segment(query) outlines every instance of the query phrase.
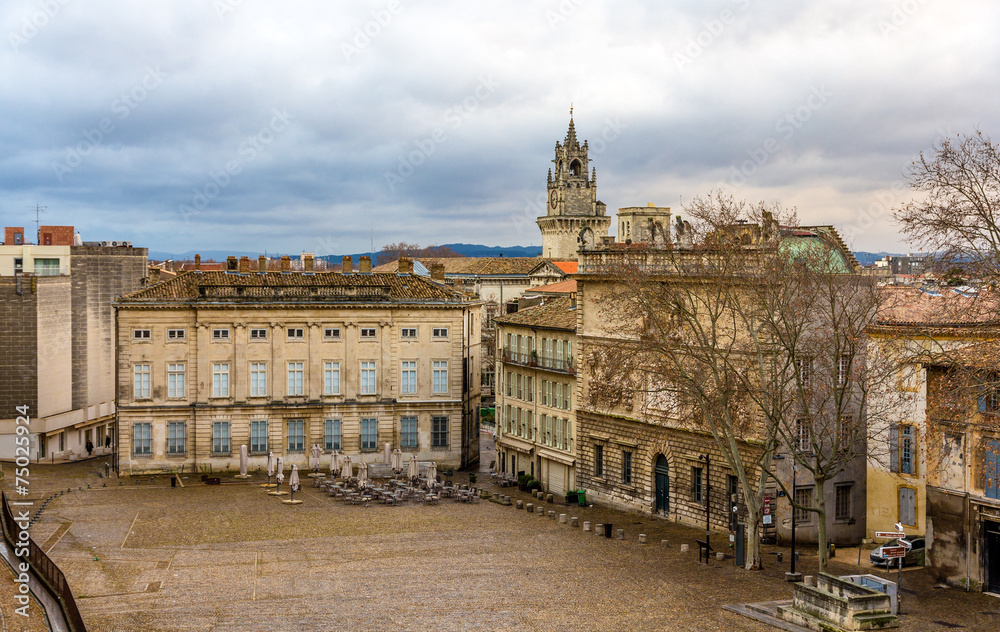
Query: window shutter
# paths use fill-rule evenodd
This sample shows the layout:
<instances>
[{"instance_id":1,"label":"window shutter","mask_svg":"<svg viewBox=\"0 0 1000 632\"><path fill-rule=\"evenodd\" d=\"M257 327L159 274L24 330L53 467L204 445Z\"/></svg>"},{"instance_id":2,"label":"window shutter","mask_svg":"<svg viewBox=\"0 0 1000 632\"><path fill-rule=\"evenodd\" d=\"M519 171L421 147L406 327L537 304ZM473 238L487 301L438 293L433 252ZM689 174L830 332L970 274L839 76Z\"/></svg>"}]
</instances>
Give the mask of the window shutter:
<instances>
[{"instance_id":1,"label":"window shutter","mask_svg":"<svg viewBox=\"0 0 1000 632\"><path fill-rule=\"evenodd\" d=\"M894 424L890 426L889 437L889 443L890 471L895 472L899 472L899 429L898 425Z\"/></svg>"}]
</instances>

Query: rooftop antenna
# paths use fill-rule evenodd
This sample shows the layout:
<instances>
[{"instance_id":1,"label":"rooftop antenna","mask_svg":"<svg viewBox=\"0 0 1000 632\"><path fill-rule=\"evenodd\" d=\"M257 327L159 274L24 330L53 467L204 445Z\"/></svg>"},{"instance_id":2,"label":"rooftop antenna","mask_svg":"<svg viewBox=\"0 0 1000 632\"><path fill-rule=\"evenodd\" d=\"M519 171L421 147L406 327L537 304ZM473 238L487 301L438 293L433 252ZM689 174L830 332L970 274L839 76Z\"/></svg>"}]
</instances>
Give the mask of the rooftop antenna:
<instances>
[{"instance_id":1,"label":"rooftop antenna","mask_svg":"<svg viewBox=\"0 0 1000 632\"><path fill-rule=\"evenodd\" d=\"M374 256L373 234L373 223L370 224L371 228L371 235L370 248L370 252L371 256Z\"/></svg>"},{"instance_id":2,"label":"rooftop antenna","mask_svg":"<svg viewBox=\"0 0 1000 632\"><path fill-rule=\"evenodd\" d=\"M41 245L40 232L40 212L41 212L47 209L47 207L36 204L34 208L36 215L36 244Z\"/></svg>"}]
</instances>

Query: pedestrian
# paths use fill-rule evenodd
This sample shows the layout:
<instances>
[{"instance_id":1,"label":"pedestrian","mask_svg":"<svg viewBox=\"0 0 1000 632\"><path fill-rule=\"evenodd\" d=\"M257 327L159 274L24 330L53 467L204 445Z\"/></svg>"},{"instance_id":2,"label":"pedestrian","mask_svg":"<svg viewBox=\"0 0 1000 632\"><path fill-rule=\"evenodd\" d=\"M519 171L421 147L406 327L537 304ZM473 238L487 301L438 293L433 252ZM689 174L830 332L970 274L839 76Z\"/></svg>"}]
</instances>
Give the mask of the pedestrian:
<instances>
[{"instance_id":1,"label":"pedestrian","mask_svg":"<svg viewBox=\"0 0 1000 632\"><path fill-rule=\"evenodd\" d=\"M107 434L105 440L105 447L110 449L111 445L111 438L109 434Z\"/></svg>"},{"instance_id":2,"label":"pedestrian","mask_svg":"<svg viewBox=\"0 0 1000 632\"><path fill-rule=\"evenodd\" d=\"M92 441L88 439L86 442L86 447L88 454L88 456L92 456L92 451L93 453L94 446Z\"/></svg>"}]
</instances>

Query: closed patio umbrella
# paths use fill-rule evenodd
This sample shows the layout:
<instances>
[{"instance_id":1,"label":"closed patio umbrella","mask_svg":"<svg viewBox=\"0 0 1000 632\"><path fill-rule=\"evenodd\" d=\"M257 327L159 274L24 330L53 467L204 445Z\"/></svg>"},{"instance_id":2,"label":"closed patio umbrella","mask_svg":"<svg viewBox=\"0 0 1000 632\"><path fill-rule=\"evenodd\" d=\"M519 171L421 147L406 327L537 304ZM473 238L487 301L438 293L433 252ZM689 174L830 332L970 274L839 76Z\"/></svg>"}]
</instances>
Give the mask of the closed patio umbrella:
<instances>
[{"instance_id":1,"label":"closed patio umbrella","mask_svg":"<svg viewBox=\"0 0 1000 632\"><path fill-rule=\"evenodd\" d=\"M300 490L300 483L297 465L293 465L289 481L289 485L292 492Z\"/></svg>"},{"instance_id":2,"label":"closed patio umbrella","mask_svg":"<svg viewBox=\"0 0 1000 632\"><path fill-rule=\"evenodd\" d=\"M434 482L436 479L437 474L436 471L436 462L430 462L427 469L427 478L429 483Z\"/></svg>"},{"instance_id":3,"label":"closed patio umbrella","mask_svg":"<svg viewBox=\"0 0 1000 632\"><path fill-rule=\"evenodd\" d=\"M366 463L363 462L359 464L358 473L358 480L359 486L367 484L368 480L368 467Z\"/></svg>"},{"instance_id":4,"label":"closed patio umbrella","mask_svg":"<svg viewBox=\"0 0 1000 632\"><path fill-rule=\"evenodd\" d=\"M397 448L398 449L393 450L391 457L391 469L397 474L403 470L402 461L402 455L401 450Z\"/></svg>"},{"instance_id":5,"label":"closed patio umbrella","mask_svg":"<svg viewBox=\"0 0 1000 632\"><path fill-rule=\"evenodd\" d=\"M411 455L408 466L408 470L407 474L410 479L418 478L419 474L419 465L416 458L416 455Z\"/></svg>"},{"instance_id":6,"label":"closed patio umbrella","mask_svg":"<svg viewBox=\"0 0 1000 632\"><path fill-rule=\"evenodd\" d=\"M337 451L333 451L331 455L330 468L331 475L338 475L342 467L341 462L341 457Z\"/></svg>"},{"instance_id":7,"label":"closed patio umbrella","mask_svg":"<svg viewBox=\"0 0 1000 632\"><path fill-rule=\"evenodd\" d=\"M262 487L270 487L271 485L270 481L274 474L274 462L273 453L269 451L267 457L266 471L267 475L267 483Z\"/></svg>"},{"instance_id":8,"label":"closed patio umbrella","mask_svg":"<svg viewBox=\"0 0 1000 632\"><path fill-rule=\"evenodd\" d=\"M284 479L282 460L279 456L276 460L275 470L276 468L276 478L279 488Z\"/></svg>"},{"instance_id":9,"label":"closed patio umbrella","mask_svg":"<svg viewBox=\"0 0 1000 632\"><path fill-rule=\"evenodd\" d=\"M352 478L353 474L352 464L350 456L344 455L342 462L341 477L345 480Z\"/></svg>"},{"instance_id":10,"label":"closed patio umbrella","mask_svg":"<svg viewBox=\"0 0 1000 632\"><path fill-rule=\"evenodd\" d=\"M390 464L391 460L391 447L390 443L384 443L383 460L383 464Z\"/></svg>"},{"instance_id":11,"label":"closed patio umbrella","mask_svg":"<svg viewBox=\"0 0 1000 632\"><path fill-rule=\"evenodd\" d=\"M240 446L240 476L247 477L248 455L247 446L244 444Z\"/></svg>"},{"instance_id":12,"label":"closed patio umbrella","mask_svg":"<svg viewBox=\"0 0 1000 632\"><path fill-rule=\"evenodd\" d=\"M321 449L318 444L314 444L312 448L311 455L311 467L314 472L318 472L320 467Z\"/></svg>"}]
</instances>

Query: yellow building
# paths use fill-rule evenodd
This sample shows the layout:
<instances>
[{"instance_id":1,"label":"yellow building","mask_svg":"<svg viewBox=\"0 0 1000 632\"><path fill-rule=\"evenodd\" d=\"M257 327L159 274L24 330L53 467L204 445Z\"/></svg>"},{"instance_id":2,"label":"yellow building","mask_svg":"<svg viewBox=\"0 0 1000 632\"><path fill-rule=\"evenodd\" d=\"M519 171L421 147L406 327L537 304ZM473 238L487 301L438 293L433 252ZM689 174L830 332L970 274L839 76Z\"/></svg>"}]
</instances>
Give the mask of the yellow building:
<instances>
[{"instance_id":1,"label":"yellow building","mask_svg":"<svg viewBox=\"0 0 1000 632\"><path fill-rule=\"evenodd\" d=\"M410 273L372 274L370 259L362 257L358 273L313 272L312 256L305 256L303 272L292 272L288 257L282 259L282 272L267 272L263 256L253 271L248 259L229 258L226 271L192 271L117 299L119 463L120 471L236 469L241 445L247 444L253 468L264 464L268 451L304 468L312 445L380 461L385 444L444 466L462 467L478 459L480 303L461 292Z\"/></svg>"},{"instance_id":2,"label":"yellow building","mask_svg":"<svg viewBox=\"0 0 1000 632\"><path fill-rule=\"evenodd\" d=\"M524 473L540 480L545 490L559 496L576 489L576 426L574 402L576 394L576 383L574 359L577 318L576 297L565 296L496 319L497 329L498 386L497 391L497 470L514 475Z\"/></svg>"}]
</instances>

